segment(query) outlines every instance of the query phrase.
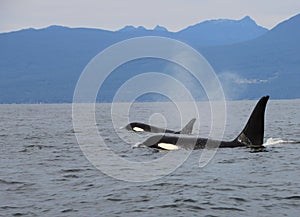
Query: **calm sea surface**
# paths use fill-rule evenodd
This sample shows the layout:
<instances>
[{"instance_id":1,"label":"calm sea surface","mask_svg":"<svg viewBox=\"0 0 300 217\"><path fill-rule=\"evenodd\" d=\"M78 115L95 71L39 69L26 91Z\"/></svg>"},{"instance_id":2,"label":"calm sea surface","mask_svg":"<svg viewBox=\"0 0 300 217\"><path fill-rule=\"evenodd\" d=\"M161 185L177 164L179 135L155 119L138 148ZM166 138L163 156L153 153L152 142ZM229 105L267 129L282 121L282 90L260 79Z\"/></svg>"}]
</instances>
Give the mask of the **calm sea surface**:
<instances>
[{"instance_id":1,"label":"calm sea surface","mask_svg":"<svg viewBox=\"0 0 300 217\"><path fill-rule=\"evenodd\" d=\"M0 129L0 216L296 216L300 214L300 100L271 101L267 105L265 136L266 151L253 153L248 148L219 149L213 159L204 167L199 167L199 159L203 150L194 150L186 161L173 172L155 180L144 182L131 182L115 179L99 170L88 160L78 144L75 134L80 132L74 131L72 121L72 104L26 105L0 105L1 124ZM119 128L127 123L123 115L113 114L120 126L112 126L110 104L96 104L96 120L99 133L109 148L122 158L137 162L155 160L165 156L167 152L158 152L145 148L133 148L134 143L142 141L150 135L143 133L137 134ZM171 103L142 103L133 105L130 113L130 121L146 121L159 126L166 126L172 129L179 129L179 114ZM237 101L227 103L227 119L224 139L233 139L243 128L254 106L257 101ZM209 115L201 112L193 133L205 136L209 133ZM108 155L104 157L108 166L113 167L116 163ZM176 155L184 149L167 153ZM198 103L200 108L207 106L207 103ZM184 119L184 124L193 116L191 112L191 116ZM123 103L117 106L122 109Z\"/></svg>"}]
</instances>

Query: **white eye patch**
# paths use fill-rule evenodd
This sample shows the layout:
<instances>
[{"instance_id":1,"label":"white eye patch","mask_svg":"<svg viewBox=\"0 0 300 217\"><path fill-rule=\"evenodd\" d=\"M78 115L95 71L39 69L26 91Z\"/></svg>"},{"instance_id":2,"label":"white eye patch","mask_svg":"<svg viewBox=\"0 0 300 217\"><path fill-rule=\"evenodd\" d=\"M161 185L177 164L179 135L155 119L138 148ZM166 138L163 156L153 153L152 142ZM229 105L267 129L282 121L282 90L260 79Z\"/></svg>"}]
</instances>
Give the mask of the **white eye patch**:
<instances>
[{"instance_id":1,"label":"white eye patch","mask_svg":"<svg viewBox=\"0 0 300 217\"><path fill-rule=\"evenodd\" d=\"M177 150L180 148L178 146L168 143L159 143L158 146L159 147L166 150Z\"/></svg>"},{"instance_id":2,"label":"white eye patch","mask_svg":"<svg viewBox=\"0 0 300 217\"><path fill-rule=\"evenodd\" d=\"M139 132L143 132L145 130L143 129L138 127L134 127L133 130L134 131Z\"/></svg>"}]
</instances>

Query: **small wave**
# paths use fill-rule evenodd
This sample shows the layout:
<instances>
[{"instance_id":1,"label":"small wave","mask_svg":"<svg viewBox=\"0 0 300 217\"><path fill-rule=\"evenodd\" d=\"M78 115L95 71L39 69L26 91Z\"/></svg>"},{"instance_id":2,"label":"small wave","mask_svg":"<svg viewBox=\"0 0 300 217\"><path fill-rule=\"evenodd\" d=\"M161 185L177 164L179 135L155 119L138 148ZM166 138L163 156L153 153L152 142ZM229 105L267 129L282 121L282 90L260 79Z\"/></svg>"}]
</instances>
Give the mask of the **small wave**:
<instances>
[{"instance_id":1,"label":"small wave","mask_svg":"<svg viewBox=\"0 0 300 217\"><path fill-rule=\"evenodd\" d=\"M122 199L118 198L106 198L106 200L113 201L115 202L122 201Z\"/></svg>"},{"instance_id":2,"label":"small wave","mask_svg":"<svg viewBox=\"0 0 300 217\"><path fill-rule=\"evenodd\" d=\"M30 145L24 145L23 149L22 149L18 152L28 152L34 150L40 150L44 148L52 148L56 146L46 145L38 145L40 144L36 145L32 144Z\"/></svg>"},{"instance_id":3,"label":"small wave","mask_svg":"<svg viewBox=\"0 0 300 217\"><path fill-rule=\"evenodd\" d=\"M30 136L26 136L25 135L24 140L32 140L41 139L44 137L40 136L32 136L28 135Z\"/></svg>"},{"instance_id":4,"label":"small wave","mask_svg":"<svg viewBox=\"0 0 300 217\"><path fill-rule=\"evenodd\" d=\"M246 210L235 207L212 207L212 209L216 210L220 210L235 211L244 211Z\"/></svg>"},{"instance_id":5,"label":"small wave","mask_svg":"<svg viewBox=\"0 0 300 217\"><path fill-rule=\"evenodd\" d=\"M79 178L79 176L71 174L67 175L62 176L65 178Z\"/></svg>"},{"instance_id":6,"label":"small wave","mask_svg":"<svg viewBox=\"0 0 300 217\"><path fill-rule=\"evenodd\" d=\"M201 206L191 205L185 205L184 207L194 210L205 210L205 208L199 207Z\"/></svg>"},{"instance_id":7,"label":"small wave","mask_svg":"<svg viewBox=\"0 0 300 217\"><path fill-rule=\"evenodd\" d=\"M300 144L300 141L286 140L285 140L281 138L270 138L262 145L264 146L268 146L282 144Z\"/></svg>"},{"instance_id":8,"label":"small wave","mask_svg":"<svg viewBox=\"0 0 300 217\"><path fill-rule=\"evenodd\" d=\"M156 207L158 208L177 208L181 206L178 204L163 204L165 205L160 205Z\"/></svg>"},{"instance_id":9,"label":"small wave","mask_svg":"<svg viewBox=\"0 0 300 217\"><path fill-rule=\"evenodd\" d=\"M298 195L292 195L294 196L289 196L284 198L284 199L293 200L300 200L300 196Z\"/></svg>"},{"instance_id":10,"label":"small wave","mask_svg":"<svg viewBox=\"0 0 300 217\"><path fill-rule=\"evenodd\" d=\"M13 181L9 181L2 179L0 179L0 184L8 184L6 185L15 184L25 184L25 182Z\"/></svg>"},{"instance_id":11,"label":"small wave","mask_svg":"<svg viewBox=\"0 0 300 217\"><path fill-rule=\"evenodd\" d=\"M5 205L6 206L1 206L0 209L5 209L3 210L8 209L16 209L20 207L13 206L9 206Z\"/></svg>"},{"instance_id":12,"label":"small wave","mask_svg":"<svg viewBox=\"0 0 300 217\"><path fill-rule=\"evenodd\" d=\"M65 213L74 212L78 212L78 211L71 208L67 208L69 209L65 209L61 211L61 213Z\"/></svg>"},{"instance_id":13,"label":"small wave","mask_svg":"<svg viewBox=\"0 0 300 217\"><path fill-rule=\"evenodd\" d=\"M230 199L232 199L238 202L248 202L248 200L243 198L237 197L230 197Z\"/></svg>"},{"instance_id":14,"label":"small wave","mask_svg":"<svg viewBox=\"0 0 300 217\"><path fill-rule=\"evenodd\" d=\"M74 129L68 129L70 130L65 130L64 133L68 134L72 134L76 133Z\"/></svg>"},{"instance_id":15,"label":"small wave","mask_svg":"<svg viewBox=\"0 0 300 217\"><path fill-rule=\"evenodd\" d=\"M37 185L34 183L24 183L22 184L18 184L15 186L8 189L6 190L10 192L23 191L21 192L25 191L32 192L30 191L37 190L37 188L33 186Z\"/></svg>"},{"instance_id":16,"label":"small wave","mask_svg":"<svg viewBox=\"0 0 300 217\"><path fill-rule=\"evenodd\" d=\"M75 168L73 169L62 169L61 172L66 173L79 172L85 171L83 169L79 169Z\"/></svg>"},{"instance_id":17,"label":"small wave","mask_svg":"<svg viewBox=\"0 0 300 217\"><path fill-rule=\"evenodd\" d=\"M175 203L181 202L185 203L189 202L187 203L195 203L198 201L191 199L175 199L174 202Z\"/></svg>"},{"instance_id":18,"label":"small wave","mask_svg":"<svg viewBox=\"0 0 300 217\"><path fill-rule=\"evenodd\" d=\"M132 149L137 148L146 148L148 147L141 143L137 143L131 146Z\"/></svg>"}]
</instances>

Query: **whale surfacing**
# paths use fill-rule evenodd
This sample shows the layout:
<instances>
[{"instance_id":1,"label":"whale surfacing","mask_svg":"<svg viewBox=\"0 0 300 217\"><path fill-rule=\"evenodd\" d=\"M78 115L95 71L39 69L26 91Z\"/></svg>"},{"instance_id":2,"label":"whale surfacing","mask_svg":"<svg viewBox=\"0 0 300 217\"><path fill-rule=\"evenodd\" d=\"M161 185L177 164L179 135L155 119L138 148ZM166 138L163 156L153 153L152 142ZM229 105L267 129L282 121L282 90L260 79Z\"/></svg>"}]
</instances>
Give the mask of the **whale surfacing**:
<instances>
[{"instance_id":1,"label":"whale surfacing","mask_svg":"<svg viewBox=\"0 0 300 217\"><path fill-rule=\"evenodd\" d=\"M193 129L194 124L196 120L195 118L194 118L190 120L182 130L178 131L177 131L166 129L161 128L138 122L134 122L129 124L126 126L124 127L128 130L136 132L147 132L158 133L162 133L181 134L191 134Z\"/></svg>"},{"instance_id":2,"label":"whale surfacing","mask_svg":"<svg viewBox=\"0 0 300 217\"><path fill-rule=\"evenodd\" d=\"M206 147L219 148L247 147L255 149L263 148L264 128L264 119L266 106L269 96L264 96L259 100L254 109L246 125L242 131L234 140L230 141L223 141L213 140L205 138L200 138L196 136L186 136L184 137L180 135L158 135L152 136L145 140L142 145L152 148L167 150L188 149L202 149Z\"/></svg>"}]
</instances>

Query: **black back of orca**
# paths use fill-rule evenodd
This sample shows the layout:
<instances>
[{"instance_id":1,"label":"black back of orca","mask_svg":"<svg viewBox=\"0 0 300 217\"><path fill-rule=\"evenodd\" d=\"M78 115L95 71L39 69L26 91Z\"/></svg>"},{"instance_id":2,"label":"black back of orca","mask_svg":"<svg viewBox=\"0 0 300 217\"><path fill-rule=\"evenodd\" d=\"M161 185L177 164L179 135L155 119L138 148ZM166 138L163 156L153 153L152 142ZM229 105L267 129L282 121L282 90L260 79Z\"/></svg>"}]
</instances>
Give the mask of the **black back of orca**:
<instances>
[{"instance_id":1,"label":"black back of orca","mask_svg":"<svg viewBox=\"0 0 300 217\"><path fill-rule=\"evenodd\" d=\"M261 148L263 143L264 133L264 119L266 106L269 96L264 96L259 100L254 109L246 125L240 134L232 141L223 141L211 140L206 138L192 137L182 137L178 135L156 135L149 138L141 144L153 148L169 150L173 150L181 148L188 149L199 149L207 147L216 148L218 147L223 148L227 148L242 147L244 146L252 148Z\"/></svg>"},{"instance_id":2,"label":"black back of orca","mask_svg":"<svg viewBox=\"0 0 300 217\"><path fill-rule=\"evenodd\" d=\"M193 129L194 124L196 120L195 118L191 120L190 120L187 124L182 130L178 131L177 131L166 129L161 128L138 122L133 122L127 125L125 128L128 130L136 132L141 132L145 131L146 132L158 133L162 133L181 134L191 134Z\"/></svg>"}]
</instances>

